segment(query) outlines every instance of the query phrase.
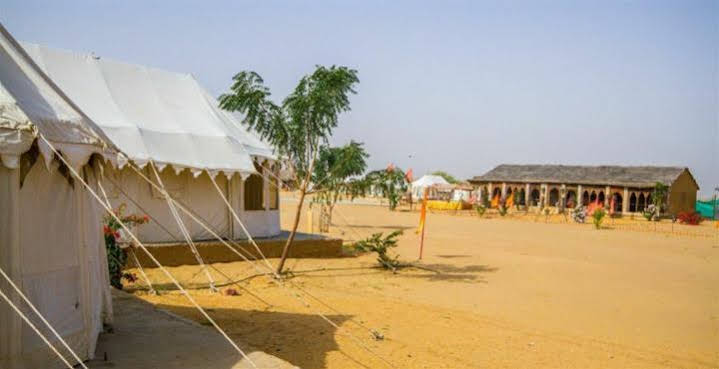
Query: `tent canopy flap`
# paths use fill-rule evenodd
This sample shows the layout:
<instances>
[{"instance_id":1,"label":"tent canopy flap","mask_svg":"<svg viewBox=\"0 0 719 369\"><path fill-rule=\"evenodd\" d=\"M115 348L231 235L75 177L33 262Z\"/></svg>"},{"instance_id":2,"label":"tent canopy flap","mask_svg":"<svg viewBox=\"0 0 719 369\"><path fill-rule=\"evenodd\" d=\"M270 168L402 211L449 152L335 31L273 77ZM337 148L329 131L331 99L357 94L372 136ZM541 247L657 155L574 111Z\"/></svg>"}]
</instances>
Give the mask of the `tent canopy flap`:
<instances>
[{"instance_id":1,"label":"tent canopy flap","mask_svg":"<svg viewBox=\"0 0 719 369\"><path fill-rule=\"evenodd\" d=\"M132 161L141 166L151 161L162 167L169 164L177 169L197 169L215 173L222 171L227 174L242 173L247 174L256 172L251 157L263 157L274 160L272 149L252 133L248 132L233 115L221 110L214 99L207 93L191 75L176 73L154 68L120 62L92 55L53 49L35 44L23 43L24 48L37 63L104 132Z\"/></svg>"}]
</instances>

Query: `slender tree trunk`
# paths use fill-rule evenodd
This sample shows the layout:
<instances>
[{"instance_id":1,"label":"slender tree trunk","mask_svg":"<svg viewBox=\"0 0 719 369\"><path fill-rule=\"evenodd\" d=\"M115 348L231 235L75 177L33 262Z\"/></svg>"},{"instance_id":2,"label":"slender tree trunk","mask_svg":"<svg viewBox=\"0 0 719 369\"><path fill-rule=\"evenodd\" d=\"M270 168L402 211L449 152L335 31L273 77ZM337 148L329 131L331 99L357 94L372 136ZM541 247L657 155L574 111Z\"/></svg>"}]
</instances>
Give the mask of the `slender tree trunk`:
<instances>
[{"instance_id":1,"label":"slender tree trunk","mask_svg":"<svg viewBox=\"0 0 719 369\"><path fill-rule=\"evenodd\" d=\"M277 274L281 274L286 260L287 259L289 250L294 240L300 219L303 204L306 194L306 182L301 186L300 193L300 197L297 209L295 215L293 226L287 241L283 249L281 256L280 262L277 268Z\"/></svg>"},{"instance_id":2,"label":"slender tree trunk","mask_svg":"<svg viewBox=\"0 0 719 369\"><path fill-rule=\"evenodd\" d=\"M300 197L297 209L295 215L294 223L287 241L282 252L280 262L277 268L277 274L281 275L286 259L287 259L289 250L294 240L301 216L301 211L310 181L316 158L318 149L313 156L303 182L300 189Z\"/></svg>"}]
</instances>

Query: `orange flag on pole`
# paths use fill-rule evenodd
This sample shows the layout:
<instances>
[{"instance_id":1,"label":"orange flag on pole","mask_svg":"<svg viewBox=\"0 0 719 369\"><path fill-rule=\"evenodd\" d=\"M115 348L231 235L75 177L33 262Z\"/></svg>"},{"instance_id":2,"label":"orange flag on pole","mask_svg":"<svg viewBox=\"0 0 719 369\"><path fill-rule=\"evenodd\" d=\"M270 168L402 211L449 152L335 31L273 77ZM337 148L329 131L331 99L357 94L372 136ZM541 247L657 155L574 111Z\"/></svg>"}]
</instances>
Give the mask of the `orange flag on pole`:
<instances>
[{"instance_id":1,"label":"orange flag on pole","mask_svg":"<svg viewBox=\"0 0 719 369\"><path fill-rule=\"evenodd\" d=\"M423 199L420 212L420 219L418 228L416 232L418 234L423 232L426 216L426 211L428 195L428 188L425 188Z\"/></svg>"},{"instance_id":2,"label":"orange flag on pole","mask_svg":"<svg viewBox=\"0 0 719 369\"><path fill-rule=\"evenodd\" d=\"M426 212L427 204L429 189L427 186L424 190L423 200L422 203L420 215L420 225L419 223L418 233L420 233L420 242L419 259L422 259L424 239L424 235L426 216Z\"/></svg>"}]
</instances>

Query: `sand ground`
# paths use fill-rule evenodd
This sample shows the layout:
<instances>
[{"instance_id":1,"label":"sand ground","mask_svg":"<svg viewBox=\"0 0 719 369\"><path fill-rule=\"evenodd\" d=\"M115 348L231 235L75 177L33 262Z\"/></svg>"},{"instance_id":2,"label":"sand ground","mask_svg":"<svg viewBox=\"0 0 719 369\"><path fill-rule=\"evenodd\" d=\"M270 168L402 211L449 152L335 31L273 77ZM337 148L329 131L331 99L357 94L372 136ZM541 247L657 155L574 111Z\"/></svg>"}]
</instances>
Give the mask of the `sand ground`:
<instances>
[{"instance_id":1,"label":"sand ground","mask_svg":"<svg viewBox=\"0 0 719 369\"><path fill-rule=\"evenodd\" d=\"M387 367L378 357L356 344L353 337L398 368L719 368L719 238L696 238L614 229L596 231L590 227L442 214L429 214L422 265L432 270L408 268L396 274L376 269L373 255L335 259L292 259L287 264L296 276L291 281L337 310L333 311L300 293L311 305L310 309L264 277L248 278L233 286L240 296L213 294L201 289L191 293L232 336L245 347L267 352L303 368L376 368ZM416 261L418 253L417 212L390 212L384 207L361 205L339 205L331 233L351 238L365 237L374 232L405 229L397 251L405 261ZM201 318L178 293L167 291L156 297L137 290L136 295L164 309L201 322ZM256 273L246 262L216 263L214 267L237 280ZM196 265L168 268L186 284L201 284L203 276ZM288 228L296 203L283 201L282 226ZM160 288L170 288L158 270L147 271ZM383 333L385 340L373 340L370 333L355 322ZM339 331L313 312L322 312L338 324ZM224 278L213 269L218 282Z\"/></svg>"}]
</instances>

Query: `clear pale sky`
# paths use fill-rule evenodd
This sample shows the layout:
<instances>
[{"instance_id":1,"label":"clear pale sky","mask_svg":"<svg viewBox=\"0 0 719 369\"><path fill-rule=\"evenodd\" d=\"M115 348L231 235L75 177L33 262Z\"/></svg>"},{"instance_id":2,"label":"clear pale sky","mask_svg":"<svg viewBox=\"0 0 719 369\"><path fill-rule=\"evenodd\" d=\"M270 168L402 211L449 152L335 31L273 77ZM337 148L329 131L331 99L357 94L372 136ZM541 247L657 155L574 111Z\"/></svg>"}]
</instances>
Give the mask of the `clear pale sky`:
<instances>
[{"instance_id":1,"label":"clear pale sky","mask_svg":"<svg viewBox=\"0 0 719 369\"><path fill-rule=\"evenodd\" d=\"M234 74L242 69L260 72L279 102L314 65L346 65L359 70L361 82L350 113L343 115L332 143L341 144L353 139L364 142L371 155L372 170L393 163L418 175L440 168L464 179L482 173L500 163L671 165L690 167L706 197L719 183L719 1L426 1L316 1L52 1L4 0L0 6L0 20L18 39L76 51L91 51L101 56L193 74L214 96L226 91Z\"/></svg>"}]
</instances>

